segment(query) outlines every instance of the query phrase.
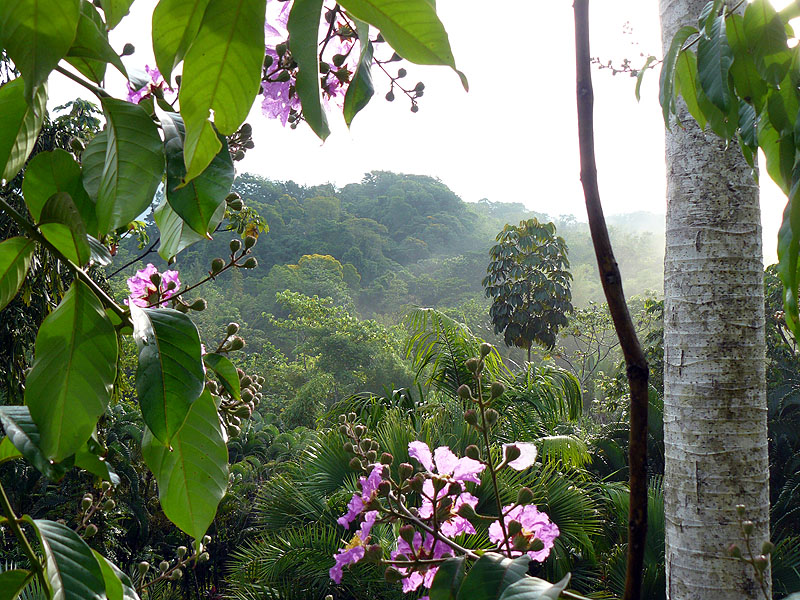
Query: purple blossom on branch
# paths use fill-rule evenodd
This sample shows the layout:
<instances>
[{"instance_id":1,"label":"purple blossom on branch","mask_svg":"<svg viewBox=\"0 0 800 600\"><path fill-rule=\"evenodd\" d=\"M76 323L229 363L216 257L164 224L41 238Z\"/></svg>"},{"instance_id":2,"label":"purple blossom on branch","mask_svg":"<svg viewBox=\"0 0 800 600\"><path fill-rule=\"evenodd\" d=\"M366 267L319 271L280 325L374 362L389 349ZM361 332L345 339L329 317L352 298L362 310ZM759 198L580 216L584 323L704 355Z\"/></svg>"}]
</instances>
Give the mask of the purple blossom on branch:
<instances>
[{"instance_id":1,"label":"purple blossom on branch","mask_svg":"<svg viewBox=\"0 0 800 600\"><path fill-rule=\"evenodd\" d=\"M511 521L518 521L523 528L517 536L521 536L529 544L536 539L540 540L544 546L541 550L532 550L527 552L531 559L541 562L546 559L554 545L554 541L560 533L557 525L551 522L548 515L538 510L535 505L508 505L503 508L505 530L508 531L508 526ZM489 538L500 547L507 545L499 519L489 526ZM512 556L520 556L522 551L512 550ZM508 539L509 543L513 546L513 539Z\"/></svg>"},{"instance_id":2,"label":"purple blossom on branch","mask_svg":"<svg viewBox=\"0 0 800 600\"><path fill-rule=\"evenodd\" d=\"M140 307L147 307L153 305L163 306L169 298L176 294L181 285L178 272L171 269L160 274L160 282L157 287L153 280L153 275L159 275L158 269L153 264L148 264L145 268L137 271L135 275L127 279L127 285L131 294L125 304L133 304Z\"/></svg>"}]
</instances>

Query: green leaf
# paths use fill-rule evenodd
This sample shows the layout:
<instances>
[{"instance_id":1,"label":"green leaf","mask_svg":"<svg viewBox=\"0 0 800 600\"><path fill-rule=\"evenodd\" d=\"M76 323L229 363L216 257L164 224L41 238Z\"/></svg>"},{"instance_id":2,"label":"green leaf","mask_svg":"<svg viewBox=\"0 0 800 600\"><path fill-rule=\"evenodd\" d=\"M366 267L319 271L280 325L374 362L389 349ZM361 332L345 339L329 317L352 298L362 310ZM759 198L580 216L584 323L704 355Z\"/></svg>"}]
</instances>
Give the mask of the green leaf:
<instances>
[{"instance_id":1,"label":"green leaf","mask_svg":"<svg viewBox=\"0 0 800 600\"><path fill-rule=\"evenodd\" d=\"M59 480L66 471L66 466L51 463L41 450L39 446L40 442L40 435L38 429L31 416L28 406L2 406L0 410L0 420L7 437L18 451L38 470L51 480Z\"/></svg>"},{"instance_id":2,"label":"green leaf","mask_svg":"<svg viewBox=\"0 0 800 600\"><path fill-rule=\"evenodd\" d=\"M169 85L172 72L184 57L187 51L197 34L206 8L210 0L160 0L153 13L152 22L152 33L153 49L158 69Z\"/></svg>"},{"instance_id":3,"label":"green leaf","mask_svg":"<svg viewBox=\"0 0 800 600\"><path fill-rule=\"evenodd\" d=\"M325 140L330 133L326 115L323 107L320 84L318 55L319 23L323 0L294 0L288 20L287 27L289 34L289 46L293 59L298 63L298 71L296 77L296 91L301 103L305 120L320 139Z\"/></svg>"},{"instance_id":4,"label":"green leaf","mask_svg":"<svg viewBox=\"0 0 800 600\"><path fill-rule=\"evenodd\" d=\"M221 146L221 150L201 175L181 187L182 182L186 174L183 151L184 135L183 123L179 114L173 113L161 121L165 137L165 147L167 162L167 181L166 192L167 200L171 207L184 221L193 230L204 237L213 232L211 226L220 207L224 205L226 197L230 191L234 178L234 168L225 136L218 136Z\"/></svg>"},{"instance_id":5,"label":"green leaf","mask_svg":"<svg viewBox=\"0 0 800 600\"><path fill-rule=\"evenodd\" d=\"M107 247L95 238L91 236L87 236L87 240L90 248L92 262L100 266L108 266L112 261L112 257Z\"/></svg>"},{"instance_id":6,"label":"green leaf","mask_svg":"<svg viewBox=\"0 0 800 600\"><path fill-rule=\"evenodd\" d=\"M136 385L143 418L148 427L156 438L163 443L169 445L172 439L181 428L191 407L203 391L205 375L201 355L200 338L196 327L188 316L173 309L142 309L131 304L131 316L134 327L134 336L139 352Z\"/></svg>"},{"instance_id":7,"label":"green leaf","mask_svg":"<svg viewBox=\"0 0 800 600\"><path fill-rule=\"evenodd\" d=\"M796 337L800 332L800 317L798 313L798 299L800 283L800 274L798 270L798 259L800 255L800 187L800 169L795 165L792 174L793 178L781 226L778 235L778 274L784 286L784 306L785 320L791 331Z\"/></svg>"},{"instance_id":8,"label":"green leaf","mask_svg":"<svg viewBox=\"0 0 800 600\"><path fill-rule=\"evenodd\" d=\"M140 600L133 584L129 576L122 571L113 563L105 557L93 549L92 552L100 567L104 581L106 595L108 600Z\"/></svg>"},{"instance_id":9,"label":"green leaf","mask_svg":"<svg viewBox=\"0 0 800 600\"><path fill-rule=\"evenodd\" d=\"M706 25L706 35L701 37L698 44L697 56L698 78L702 88L712 103L725 113L730 109L731 99L728 84L728 75L733 59L733 55L727 41L725 17L724 14L714 19L710 26Z\"/></svg>"},{"instance_id":10,"label":"green leaf","mask_svg":"<svg viewBox=\"0 0 800 600\"><path fill-rule=\"evenodd\" d=\"M46 239L71 262L82 267L90 260L91 251L87 238L86 228L75 204L68 193L58 192L51 196L43 207L39 223L39 228Z\"/></svg>"},{"instance_id":11,"label":"green leaf","mask_svg":"<svg viewBox=\"0 0 800 600\"><path fill-rule=\"evenodd\" d=\"M795 147L793 135L781 136L771 123L767 115L762 114L757 126L758 132L758 143L765 155L767 172L784 193L788 195L791 187L791 172L794 162Z\"/></svg>"},{"instance_id":12,"label":"green leaf","mask_svg":"<svg viewBox=\"0 0 800 600\"><path fill-rule=\"evenodd\" d=\"M24 92L25 83L22 78L18 78L0 87L0 113L3 117L3 127L0 127L0 164L2 168L2 175L0 179L8 181L14 178L23 166L34 145L42 125L46 111L47 89L46 83L39 86L34 96L33 105L29 106L25 99Z\"/></svg>"},{"instance_id":13,"label":"green leaf","mask_svg":"<svg viewBox=\"0 0 800 600\"><path fill-rule=\"evenodd\" d=\"M552 584L544 580L533 577L526 577L509 586L501 596L499 600L557 600L562 592L566 587L570 579L570 574L567 574L564 578L555 584Z\"/></svg>"},{"instance_id":14,"label":"green leaf","mask_svg":"<svg viewBox=\"0 0 800 600\"><path fill-rule=\"evenodd\" d=\"M517 581L526 576L530 559L526 554L512 560L497 554L491 554L487 553L480 557L470 570L459 590L458 600L498 600L506 588Z\"/></svg>"},{"instance_id":15,"label":"green leaf","mask_svg":"<svg viewBox=\"0 0 800 600\"><path fill-rule=\"evenodd\" d=\"M699 105L698 100L698 94L703 92L698 88L697 75L696 56L690 52L683 52L678 57L675 70L675 88L676 94L680 94L686 104L690 114L697 122L701 129L704 129L706 125L706 118Z\"/></svg>"},{"instance_id":16,"label":"green leaf","mask_svg":"<svg viewBox=\"0 0 800 600\"><path fill-rule=\"evenodd\" d=\"M223 387L229 392L234 399L241 400L241 393L239 377L236 368L233 364L226 356L216 353L210 353L203 356L203 360L206 366L214 371Z\"/></svg>"},{"instance_id":17,"label":"green leaf","mask_svg":"<svg viewBox=\"0 0 800 600\"><path fill-rule=\"evenodd\" d=\"M742 16L737 14L731 14L726 25L726 31L729 45L734 55L734 61L731 66L730 72L733 78L734 86L739 96L746 101L752 103L760 113L767 87L758 71L749 48L744 28L744 21Z\"/></svg>"},{"instance_id":18,"label":"green leaf","mask_svg":"<svg viewBox=\"0 0 800 600\"><path fill-rule=\"evenodd\" d=\"M361 46L358 64L349 86L345 95L343 112L346 124L349 128L355 115L367 105L374 94L374 89L371 72L373 53L373 46L369 39L369 25L360 21L356 21L356 26Z\"/></svg>"},{"instance_id":19,"label":"green leaf","mask_svg":"<svg viewBox=\"0 0 800 600\"><path fill-rule=\"evenodd\" d=\"M465 572L465 557L461 556L448 559L440 565L435 575L428 595L431 600L456 600Z\"/></svg>"},{"instance_id":20,"label":"green leaf","mask_svg":"<svg viewBox=\"0 0 800 600\"><path fill-rule=\"evenodd\" d=\"M169 205L165 196L154 212L154 218L161 234L158 253L165 260L169 260L187 247L206 238L193 231ZM225 206L220 206L209 227L214 230L224 216Z\"/></svg>"},{"instance_id":21,"label":"green leaf","mask_svg":"<svg viewBox=\"0 0 800 600\"><path fill-rule=\"evenodd\" d=\"M107 131L100 132L89 142L81 156L82 168L82 183L85 190L91 199L95 202L99 194L100 182L102 178L108 141Z\"/></svg>"},{"instance_id":22,"label":"green leaf","mask_svg":"<svg viewBox=\"0 0 800 600\"><path fill-rule=\"evenodd\" d=\"M35 246L33 240L21 237L14 237L0 243L0 311L15 297L25 278L29 269Z\"/></svg>"},{"instance_id":23,"label":"green leaf","mask_svg":"<svg viewBox=\"0 0 800 600\"><path fill-rule=\"evenodd\" d=\"M66 60L82 74L99 85L101 85L105 76L106 64L111 62L127 79L127 72L119 56L109 44L104 22L94 5L88 0L81 0L80 17L76 38L67 54Z\"/></svg>"},{"instance_id":24,"label":"green leaf","mask_svg":"<svg viewBox=\"0 0 800 600\"><path fill-rule=\"evenodd\" d=\"M756 0L747 6L743 19L745 35L757 68L762 78L772 85L779 85L784 79L790 67L792 59L792 51L788 48L786 32L780 18L767 0Z\"/></svg>"},{"instance_id":25,"label":"green leaf","mask_svg":"<svg viewBox=\"0 0 800 600\"><path fill-rule=\"evenodd\" d=\"M192 406L184 426L172 441L172 451L158 441L149 430L145 431L142 442L142 451L145 462L154 474L158 483L160 501L165 514L177 526L195 539L199 539L204 535L215 516L218 504L224 495L228 480L228 454L214 400L207 389Z\"/></svg>"},{"instance_id":26,"label":"green leaf","mask_svg":"<svg viewBox=\"0 0 800 600\"><path fill-rule=\"evenodd\" d=\"M200 175L219 152L221 145L209 119L212 110L216 128L221 135L231 135L237 130L247 116L259 89L264 53L265 0L210 0L197 35L185 56L179 96L181 111L186 128L186 139L184 154L188 181Z\"/></svg>"},{"instance_id":27,"label":"green leaf","mask_svg":"<svg viewBox=\"0 0 800 600\"><path fill-rule=\"evenodd\" d=\"M35 346L35 359L26 381L25 401L41 435L40 446L47 458L59 461L75 453L90 438L98 418L107 408L116 374L117 337L113 326L106 315L100 302L88 286L79 280L75 280L57 308L44 320L37 335Z\"/></svg>"},{"instance_id":28,"label":"green leaf","mask_svg":"<svg viewBox=\"0 0 800 600\"><path fill-rule=\"evenodd\" d=\"M105 587L102 571L90 548L77 533L65 525L47 520L32 520L40 536L46 560L46 574L54 599L63 600L106 600Z\"/></svg>"},{"instance_id":29,"label":"green leaf","mask_svg":"<svg viewBox=\"0 0 800 600\"><path fill-rule=\"evenodd\" d=\"M78 210L88 233L97 236L97 220L94 203L85 190L82 180L81 167L68 152L62 149L37 153L31 160L26 168L25 177L22 185L24 199L34 221L39 221L44 206L50 197L59 192L68 193Z\"/></svg>"},{"instance_id":30,"label":"green leaf","mask_svg":"<svg viewBox=\"0 0 800 600\"><path fill-rule=\"evenodd\" d=\"M15 447L7 435L0 440L0 464L22 457L22 453Z\"/></svg>"},{"instance_id":31,"label":"green leaf","mask_svg":"<svg viewBox=\"0 0 800 600\"><path fill-rule=\"evenodd\" d=\"M30 571L19 569L14 569L0 572L0 600L16 600L28 582L31 574Z\"/></svg>"},{"instance_id":32,"label":"green leaf","mask_svg":"<svg viewBox=\"0 0 800 600\"><path fill-rule=\"evenodd\" d=\"M747 146L750 150L754 152L758 149L758 145L756 125L756 113L755 109L752 105L740 100L739 103L739 123L741 138L741 142Z\"/></svg>"},{"instance_id":33,"label":"green leaf","mask_svg":"<svg viewBox=\"0 0 800 600\"><path fill-rule=\"evenodd\" d=\"M685 41L692 35L698 33L697 29L689 26L684 26L676 33L671 42L670 47L664 59L660 76L659 93L659 98L665 125L669 128L669 115L674 112L675 92L675 71L676 61Z\"/></svg>"},{"instance_id":34,"label":"green leaf","mask_svg":"<svg viewBox=\"0 0 800 600\"><path fill-rule=\"evenodd\" d=\"M151 203L163 176L165 163L163 145L156 125L142 107L118 99L104 98L102 103L107 122L104 159L96 194L98 229L101 235L125 225L144 212ZM85 185L91 196L97 167L96 157L92 155L91 162L83 166L87 170Z\"/></svg>"},{"instance_id":35,"label":"green leaf","mask_svg":"<svg viewBox=\"0 0 800 600\"><path fill-rule=\"evenodd\" d=\"M640 89L643 78L650 64L656 60L655 56L650 55L647 58L643 66L639 71L637 75L637 79L635 89L635 95L637 102L640 101Z\"/></svg>"},{"instance_id":36,"label":"green leaf","mask_svg":"<svg viewBox=\"0 0 800 600\"><path fill-rule=\"evenodd\" d=\"M460 78L464 89L468 91L468 83L464 74L457 70L446 30L436 14L435 6L428 0L345 0L339 3L356 18L373 25L379 29L384 38L400 56L416 64L445 65L454 69Z\"/></svg>"},{"instance_id":37,"label":"green leaf","mask_svg":"<svg viewBox=\"0 0 800 600\"><path fill-rule=\"evenodd\" d=\"M0 3L0 38L5 49L24 79L26 101L34 108L38 108L38 102L34 100L37 90L47 79L50 73L67 53L76 36L80 14L80 0L16 0Z\"/></svg>"},{"instance_id":38,"label":"green leaf","mask_svg":"<svg viewBox=\"0 0 800 600\"><path fill-rule=\"evenodd\" d=\"M131 6L134 0L101 0L101 4L105 13L108 30L114 29L124 17L128 14L130 6Z\"/></svg>"},{"instance_id":39,"label":"green leaf","mask_svg":"<svg viewBox=\"0 0 800 600\"><path fill-rule=\"evenodd\" d=\"M88 442L78 450L75 455L75 466L85 470L95 475L104 481L108 481L117 486L120 482L119 477L108 464L103 457L99 456L91 450Z\"/></svg>"}]
</instances>

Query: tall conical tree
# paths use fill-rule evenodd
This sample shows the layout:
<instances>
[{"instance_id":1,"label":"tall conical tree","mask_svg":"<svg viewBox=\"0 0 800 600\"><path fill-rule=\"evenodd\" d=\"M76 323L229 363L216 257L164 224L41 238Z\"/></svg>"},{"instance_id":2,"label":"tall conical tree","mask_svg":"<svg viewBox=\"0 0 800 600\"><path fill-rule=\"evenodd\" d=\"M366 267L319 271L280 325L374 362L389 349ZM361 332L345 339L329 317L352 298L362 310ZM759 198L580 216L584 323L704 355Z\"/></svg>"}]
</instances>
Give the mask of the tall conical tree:
<instances>
[{"instance_id":1,"label":"tall conical tree","mask_svg":"<svg viewBox=\"0 0 800 600\"><path fill-rule=\"evenodd\" d=\"M665 270L664 359L665 483L667 597L671 600L738 600L764 598L752 567L730 557L725 550L733 543L745 548L736 505L747 505L747 518L754 523L751 544L756 555L769 535L769 511L762 246L758 188L738 147L726 144L709 131L701 131L679 98L678 124L673 125L666 138L668 189ZM681 26L695 25L707 0L660 0L664 52Z\"/></svg>"}]
</instances>

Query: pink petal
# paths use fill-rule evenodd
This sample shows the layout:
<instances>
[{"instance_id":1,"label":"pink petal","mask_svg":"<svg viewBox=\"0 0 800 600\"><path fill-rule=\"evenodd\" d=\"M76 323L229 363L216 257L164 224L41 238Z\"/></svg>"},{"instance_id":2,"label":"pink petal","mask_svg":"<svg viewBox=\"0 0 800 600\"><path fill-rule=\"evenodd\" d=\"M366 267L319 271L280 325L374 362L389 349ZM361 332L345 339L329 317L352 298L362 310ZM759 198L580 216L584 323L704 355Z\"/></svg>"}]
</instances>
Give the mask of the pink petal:
<instances>
[{"instance_id":1,"label":"pink petal","mask_svg":"<svg viewBox=\"0 0 800 600\"><path fill-rule=\"evenodd\" d=\"M446 446L439 446L434 453L434 460L436 464L437 472L442 475L452 475L458 463L458 457Z\"/></svg>"},{"instance_id":2,"label":"pink petal","mask_svg":"<svg viewBox=\"0 0 800 600\"><path fill-rule=\"evenodd\" d=\"M538 454L538 452L535 444L531 443L516 442L512 444L503 444L504 454L509 446L516 446L520 451L520 456L507 464L508 466L519 471L526 469L534 464Z\"/></svg>"},{"instance_id":3,"label":"pink petal","mask_svg":"<svg viewBox=\"0 0 800 600\"><path fill-rule=\"evenodd\" d=\"M463 456L458 462L453 472L453 478L458 481L467 481L476 483L480 483L480 479L476 476L479 474L485 469L486 465L480 462Z\"/></svg>"},{"instance_id":4,"label":"pink petal","mask_svg":"<svg viewBox=\"0 0 800 600\"><path fill-rule=\"evenodd\" d=\"M433 463L430 448L424 442L418 441L411 441L408 447L410 457L416 459L424 468L430 472L433 470Z\"/></svg>"}]
</instances>

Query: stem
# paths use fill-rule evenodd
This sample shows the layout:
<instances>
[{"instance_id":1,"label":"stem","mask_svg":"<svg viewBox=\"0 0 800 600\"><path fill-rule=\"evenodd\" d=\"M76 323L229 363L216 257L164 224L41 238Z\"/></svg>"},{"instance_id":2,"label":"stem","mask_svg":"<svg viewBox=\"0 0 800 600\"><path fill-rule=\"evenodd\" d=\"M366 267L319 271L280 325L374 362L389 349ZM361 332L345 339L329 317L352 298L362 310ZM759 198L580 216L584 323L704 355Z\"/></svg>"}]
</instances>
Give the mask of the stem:
<instances>
[{"instance_id":1,"label":"stem","mask_svg":"<svg viewBox=\"0 0 800 600\"><path fill-rule=\"evenodd\" d=\"M0 505L2 505L2 509L8 520L8 524L15 536L19 541L23 551L31 564L31 568L35 572L39 579L43 589L47 590L49 585L46 579L43 568L30 543L19 525L19 520L13 510L2 484L0 484Z\"/></svg>"},{"instance_id":2,"label":"stem","mask_svg":"<svg viewBox=\"0 0 800 600\"><path fill-rule=\"evenodd\" d=\"M101 99L110 96L105 90L94 85L80 77L63 68L64 67L56 66L56 71L89 90Z\"/></svg>"},{"instance_id":3,"label":"stem","mask_svg":"<svg viewBox=\"0 0 800 600\"><path fill-rule=\"evenodd\" d=\"M39 232L37 228L29 223L26 218L17 211L3 199L0 197L0 208L33 239L45 247L49 252L57 257L81 280L87 285L106 307L110 309L127 325L132 325L127 311L120 306L82 269L69 260Z\"/></svg>"},{"instance_id":4,"label":"stem","mask_svg":"<svg viewBox=\"0 0 800 600\"><path fill-rule=\"evenodd\" d=\"M154 251L155 247L160 241L160 236L157 236L154 242L148 247L146 251L133 259L132 259L117 269L108 276L109 279L115 276L123 270L135 263L141 260L146 256Z\"/></svg>"},{"instance_id":5,"label":"stem","mask_svg":"<svg viewBox=\"0 0 800 600\"><path fill-rule=\"evenodd\" d=\"M626 574L624 600L639 600L641 596L645 544L647 529L647 418L649 396L648 389L648 365L637 336L625 299L619 269L614 257L604 217L598 189L594 147L593 118L593 95L589 43L588 0L574 0L578 123L581 172L590 230L605 296L626 363L626 373L630 388L629 481L630 496Z\"/></svg>"},{"instance_id":6,"label":"stem","mask_svg":"<svg viewBox=\"0 0 800 600\"><path fill-rule=\"evenodd\" d=\"M478 404L480 409L483 439L486 447L487 458L486 463L489 469L493 485L500 525L505 542L507 554L510 559L511 551L510 542L505 522L497 479L491 455L491 448L488 433L488 424L486 420L485 413L480 375L476 375L478 399ZM530 366L528 363L527 368L529 373Z\"/></svg>"}]
</instances>

